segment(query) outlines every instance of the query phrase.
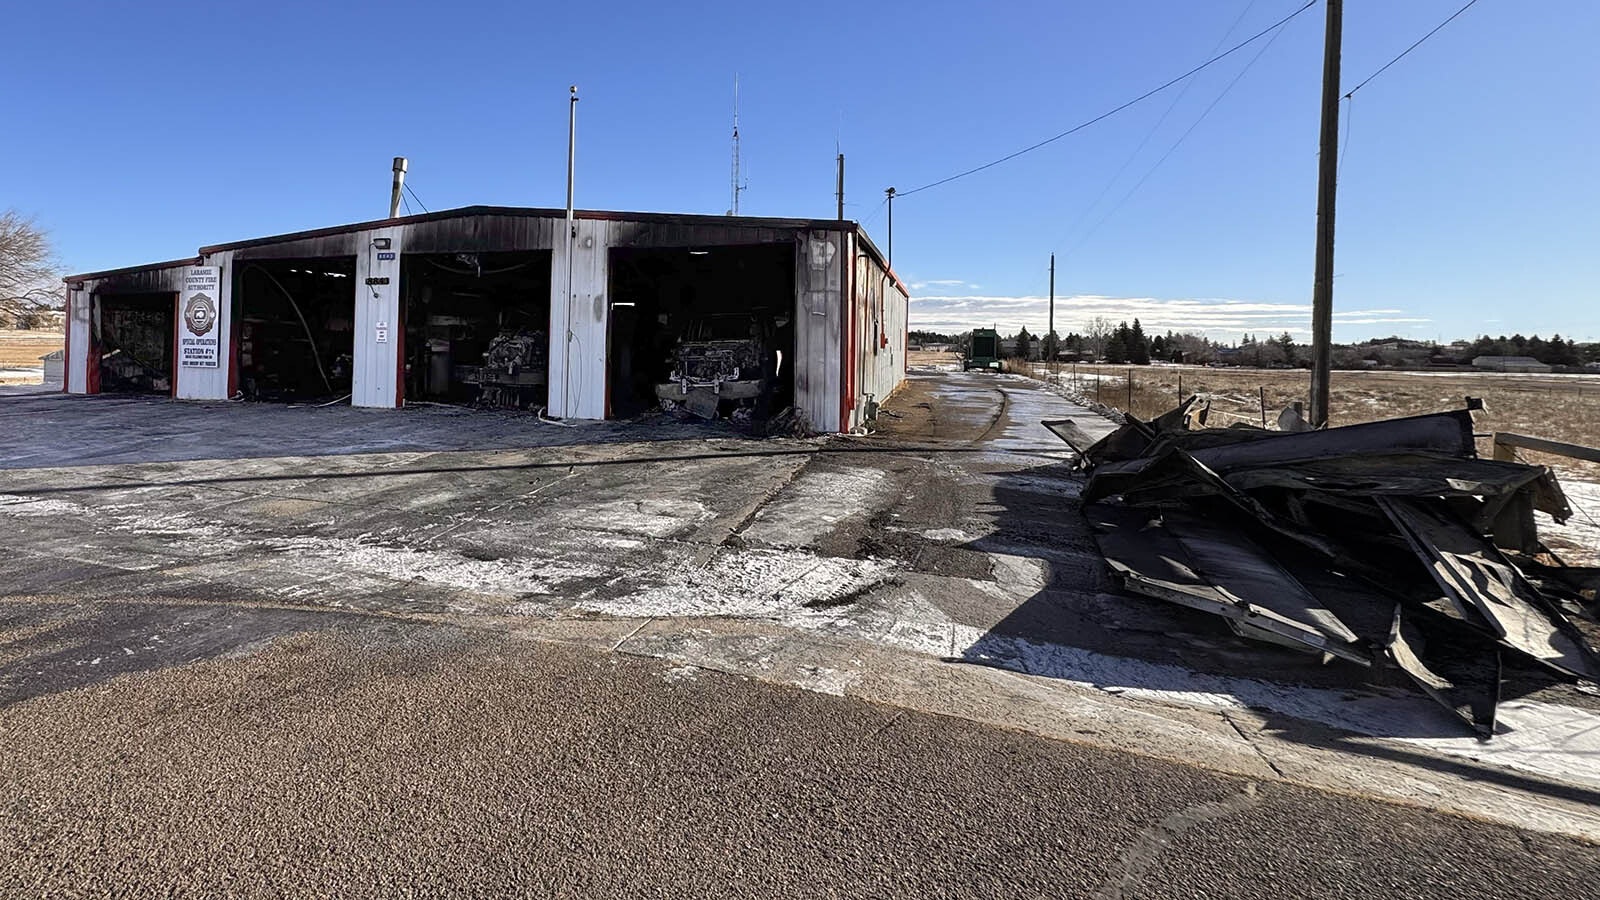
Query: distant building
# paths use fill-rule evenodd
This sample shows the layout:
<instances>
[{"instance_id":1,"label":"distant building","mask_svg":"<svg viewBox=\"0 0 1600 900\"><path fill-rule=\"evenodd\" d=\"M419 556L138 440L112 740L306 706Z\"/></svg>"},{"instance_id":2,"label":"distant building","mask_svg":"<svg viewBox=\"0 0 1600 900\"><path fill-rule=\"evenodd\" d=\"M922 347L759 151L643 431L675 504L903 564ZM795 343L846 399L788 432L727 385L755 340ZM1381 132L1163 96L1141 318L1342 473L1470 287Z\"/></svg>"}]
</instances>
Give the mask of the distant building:
<instances>
[{"instance_id":1,"label":"distant building","mask_svg":"<svg viewBox=\"0 0 1600 900\"><path fill-rule=\"evenodd\" d=\"M1483 370L1503 372L1540 373L1548 373L1552 371L1552 366L1541 362L1531 357L1523 356L1478 356L1472 360L1472 367Z\"/></svg>"},{"instance_id":2,"label":"distant building","mask_svg":"<svg viewBox=\"0 0 1600 900\"><path fill-rule=\"evenodd\" d=\"M63 380L65 356L64 350L57 350L40 358L43 366L43 384L61 385Z\"/></svg>"}]
</instances>

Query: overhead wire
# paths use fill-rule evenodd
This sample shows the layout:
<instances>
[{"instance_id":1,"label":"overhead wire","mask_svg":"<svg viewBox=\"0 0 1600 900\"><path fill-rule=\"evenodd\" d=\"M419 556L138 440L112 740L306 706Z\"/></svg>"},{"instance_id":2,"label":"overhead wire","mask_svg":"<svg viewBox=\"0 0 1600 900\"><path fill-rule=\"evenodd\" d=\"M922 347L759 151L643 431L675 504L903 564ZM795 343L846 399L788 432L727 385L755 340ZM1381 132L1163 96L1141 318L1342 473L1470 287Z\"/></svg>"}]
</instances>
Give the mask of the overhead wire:
<instances>
[{"instance_id":1,"label":"overhead wire","mask_svg":"<svg viewBox=\"0 0 1600 900\"><path fill-rule=\"evenodd\" d=\"M426 206L419 199L411 187L409 183L403 183L404 191L410 194L412 200L414 200L423 211L425 213L429 212Z\"/></svg>"},{"instance_id":2,"label":"overhead wire","mask_svg":"<svg viewBox=\"0 0 1600 900\"><path fill-rule=\"evenodd\" d=\"M1470 0L1466 4L1381 67L1344 94L1345 99L1350 97L1425 42L1451 22L1476 4L1479 0Z\"/></svg>"},{"instance_id":3,"label":"overhead wire","mask_svg":"<svg viewBox=\"0 0 1600 900\"><path fill-rule=\"evenodd\" d=\"M1065 240L1066 236L1076 232L1087 222L1090 216L1152 139L1194 85L1195 81L1193 77L1185 82L1182 88L1143 138L1079 216L1060 238L1052 242L1053 247L1058 246ZM1224 33L1208 52L1214 54L1222 47L1258 0L1249 0Z\"/></svg>"},{"instance_id":4,"label":"overhead wire","mask_svg":"<svg viewBox=\"0 0 1600 900\"><path fill-rule=\"evenodd\" d=\"M1179 148L1242 79L1273 44L1283 32L1283 26L1277 31L1240 70L1200 115L1165 153L1158 159L1120 200L1086 232L1072 248L1062 255L1063 259L1069 258L1089 240L1149 179Z\"/></svg>"},{"instance_id":5,"label":"overhead wire","mask_svg":"<svg viewBox=\"0 0 1600 900\"><path fill-rule=\"evenodd\" d=\"M896 196L902 198L970 176L1039 149L1085 129L1129 108L1155 95L1226 58L1302 14L1316 4L1317 0L1308 0L1304 5L1266 28L1220 54L1216 55L1176 77L1122 104L1055 135L989 162L909 190L896 192Z\"/></svg>"}]
</instances>

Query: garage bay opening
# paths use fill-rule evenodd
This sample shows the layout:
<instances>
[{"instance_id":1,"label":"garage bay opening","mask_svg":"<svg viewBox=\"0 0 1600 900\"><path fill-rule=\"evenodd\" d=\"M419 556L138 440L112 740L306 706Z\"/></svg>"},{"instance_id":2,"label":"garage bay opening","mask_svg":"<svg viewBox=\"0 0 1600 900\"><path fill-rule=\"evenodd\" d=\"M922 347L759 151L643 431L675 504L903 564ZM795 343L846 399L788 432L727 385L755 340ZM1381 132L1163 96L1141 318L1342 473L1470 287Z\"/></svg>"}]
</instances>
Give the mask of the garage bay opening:
<instances>
[{"instance_id":1,"label":"garage bay opening","mask_svg":"<svg viewBox=\"0 0 1600 900\"><path fill-rule=\"evenodd\" d=\"M403 255L401 283L405 328L405 396L433 401L510 409L538 409L547 402L551 255L549 251Z\"/></svg>"},{"instance_id":2,"label":"garage bay opening","mask_svg":"<svg viewBox=\"0 0 1600 900\"><path fill-rule=\"evenodd\" d=\"M726 418L762 422L793 404L794 322L794 246L774 244L646 249L620 248L611 251L607 415L614 418L634 417L654 407L690 413L703 418Z\"/></svg>"},{"instance_id":3,"label":"garage bay opening","mask_svg":"<svg viewBox=\"0 0 1600 900\"><path fill-rule=\"evenodd\" d=\"M89 365L98 367L99 390L103 393L171 394L175 374L174 351L176 294L169 292L130 294L96 294L94 298L93 348Z\"/></svg>"},{"instance_id":4,"label":"garage bay opening","mask_svg":"<svg viewBox=\"0 0 1600 900\"><path fill-rule=\"evenodd\" d=\"M298 260L269 260L245 262L240 268L235 285L238 331L239 388L246 399L288 402L325 402L349 396L352 383L355 286L355 261L353 256Z\"/></svg>"}]
</instances>

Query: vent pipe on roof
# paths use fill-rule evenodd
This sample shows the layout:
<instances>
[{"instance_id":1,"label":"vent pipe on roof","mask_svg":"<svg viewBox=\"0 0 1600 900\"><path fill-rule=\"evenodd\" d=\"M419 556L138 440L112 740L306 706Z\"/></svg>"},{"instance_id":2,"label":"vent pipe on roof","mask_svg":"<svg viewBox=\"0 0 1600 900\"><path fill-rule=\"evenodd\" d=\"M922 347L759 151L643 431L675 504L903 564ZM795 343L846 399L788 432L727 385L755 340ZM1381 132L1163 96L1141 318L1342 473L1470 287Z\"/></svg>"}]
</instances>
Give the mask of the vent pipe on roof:
<instances>
[{"instance_id":1,"label":"vent pipe on roof","mask_svg":"<svg viewBox=\"0 0 1600 900\"><path fill-rule=\"evenodd\" d=\"M404 183L404 177L407 170L407 158L398 156L393 159L393 176L390 207L389 212L389 219L398 217L402 201L402 194Z\"/></svg>"}]
</instances>

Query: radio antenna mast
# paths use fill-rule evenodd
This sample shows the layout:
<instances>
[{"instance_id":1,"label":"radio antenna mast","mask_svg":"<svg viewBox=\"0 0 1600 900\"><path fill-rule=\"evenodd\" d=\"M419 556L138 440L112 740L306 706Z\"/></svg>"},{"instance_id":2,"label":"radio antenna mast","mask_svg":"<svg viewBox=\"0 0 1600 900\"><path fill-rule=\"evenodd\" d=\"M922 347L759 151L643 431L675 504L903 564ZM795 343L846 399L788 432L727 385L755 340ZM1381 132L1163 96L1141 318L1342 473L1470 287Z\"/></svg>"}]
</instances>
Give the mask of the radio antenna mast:
<instances>
[{"instance_id":1,"label":"radio antenna mast","mask_svg":"<svg viewBox=\"0 0 1600 900\"><path fill-rule=\"evenodd\" d=\"M727 214L731 216L738 216L740 212L740 193L748 188L741 180L741 161L740 138L738 119L738 91L739 85L737 72L734 83L734 94L732 144L731 206Z\"/></svg>"}]
</instances>

